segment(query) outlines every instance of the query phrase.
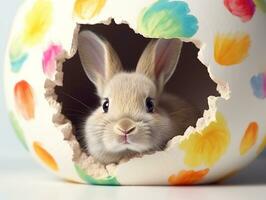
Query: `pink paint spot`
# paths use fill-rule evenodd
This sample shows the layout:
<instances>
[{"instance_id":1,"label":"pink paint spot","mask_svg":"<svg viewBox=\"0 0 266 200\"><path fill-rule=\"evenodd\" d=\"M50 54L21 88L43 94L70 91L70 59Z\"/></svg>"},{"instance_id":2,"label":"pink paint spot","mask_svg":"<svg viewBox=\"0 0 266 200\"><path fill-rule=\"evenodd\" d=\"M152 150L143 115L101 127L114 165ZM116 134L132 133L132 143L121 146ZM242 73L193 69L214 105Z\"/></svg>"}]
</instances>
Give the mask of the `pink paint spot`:
<instances>
[{"instance_id":1,"label":"pink paint spot","mask_svg":"<svg viewBox=\"0 0 266 200\"><path fill-rule=\"evenodd\" d=\"M263 85L265 98L266 96L266 71L264 74L264 84Z\"/></svg>"},{"instance_id":2,"label":"pink paint spot","mask_svg":"<svg viewBox=\"0 0 266 200\"><path fill-rule=\"evenodd\" d=\"M52 77L54 74L56 70L57 59L61 54L62 56L63 50L61 46L52 44L43 54L42 67L43 65L43 71L48 77Z\"/></svg>"},{"instance_id":3,"label":"pink paint spot","mask_svg":"<svg viewBox=\"0 0 266 200\"><path fill-rule=\"evenodd\" d=\"M247 22L252 19L253 16L255 12L256 8L255 4L254 4L253 0L224 0L224 4L229 11L234 15L238 17L240 17L243 22Z\"/></svg>"}]
</instances>

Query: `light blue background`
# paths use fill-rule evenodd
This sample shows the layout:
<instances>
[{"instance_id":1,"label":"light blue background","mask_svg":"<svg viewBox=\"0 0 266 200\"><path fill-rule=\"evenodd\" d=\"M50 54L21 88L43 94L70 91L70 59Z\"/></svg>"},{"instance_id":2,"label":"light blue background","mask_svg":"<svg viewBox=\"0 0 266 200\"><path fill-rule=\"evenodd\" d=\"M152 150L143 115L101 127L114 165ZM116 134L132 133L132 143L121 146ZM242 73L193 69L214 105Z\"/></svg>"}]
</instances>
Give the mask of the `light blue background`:
<instances>
[{"instance_id":1,"label":"light blue background","mask_svg":"<svg viewBox=\"0 0 266 200\"><path fill-rule=\"evenodd\" d=\"M11 27L12 22L18 7L24 1L18 0L13 0L9 1L5 1L0 7L0 58L1 56L0 63L0 156L7 156L14 155L22 157L29 156L20 143L16 137L11 126L7 116L7 111L4 105L3 86L3 62L4 62L3 58L5 54L6 45ZM266 152L264 152L264 156L266 156Z\"/></svg>"},{"instance_id":2,"label":"light blue background","mask_svg":"<svg viewBox=\"0 0 266 200\"><path fill-rule=\"evenodd\" d=\"M21 157L29 156L20 143L16 137L15 133L11 127L9 120L7 116L7 111L5 106L3 82L3 73L4 57L6 49L6 44L8 40L12 22L19 5L24 2L20 0L12 0L10 1L6 1L1 3L0 10L0 156L8 157L13 155Z\"/></svg>"}]
</instances>

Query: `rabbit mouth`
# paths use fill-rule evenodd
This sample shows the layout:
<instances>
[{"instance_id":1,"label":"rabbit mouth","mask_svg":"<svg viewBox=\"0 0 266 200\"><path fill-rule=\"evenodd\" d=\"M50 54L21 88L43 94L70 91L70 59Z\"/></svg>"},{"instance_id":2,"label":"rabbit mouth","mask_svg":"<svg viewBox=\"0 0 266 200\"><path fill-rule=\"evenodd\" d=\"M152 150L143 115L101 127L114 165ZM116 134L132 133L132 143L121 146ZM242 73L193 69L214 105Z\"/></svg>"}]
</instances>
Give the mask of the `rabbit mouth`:
<instances>
[{"instance_id":1,"label":"rabbit mouth","mask_svg":"<svg viewBox=\"0 0 266 200\"><path fill-rule=\"evenodd\" d=\"M146 141L144 144L143 139L135 136L137 135L125 135L123 136L121 135L115 138L115 146L110 149L114 150L115 149L120 152L126 151L130 151L135 152L142 153L146 151L147 151L147 145L150 146L148 142L148 141L144 140Z\"/></svg>"},{"instance_id":2,"label":"rabbit mouth","mask_svg":"<svg viewBox=\"0 0 266 200\"><path fill-rule=\"evenodd\" d=\"M128 135L124 134L126 135L121 136L123 135L119 136L118 141L119 144L124 145L130 145L131 143L129 139Z\"/></svg>"},{"instance_id":3,"label":"rabbit mouth","mask_svg":"<svg viewBox=\"0 0 266 200\"><path fill-rule=\"evenodd\" d=\"M124 135L123 140L124 138L123 144L130 144L129 139L128 141L128 136L126 135Z\"/></svg>"}]
</instances>

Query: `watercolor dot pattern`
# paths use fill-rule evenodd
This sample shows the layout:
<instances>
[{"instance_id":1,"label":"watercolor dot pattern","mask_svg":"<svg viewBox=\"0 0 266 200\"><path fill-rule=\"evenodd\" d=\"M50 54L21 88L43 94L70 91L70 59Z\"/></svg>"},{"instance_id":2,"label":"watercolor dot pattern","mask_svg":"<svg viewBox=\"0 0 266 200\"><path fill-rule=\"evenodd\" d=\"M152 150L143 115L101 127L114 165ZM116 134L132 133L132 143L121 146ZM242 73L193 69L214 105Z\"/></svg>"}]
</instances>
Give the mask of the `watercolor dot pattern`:
<instances>
[{"instance_id":1,"label":"watercolor dot pattern","mask_svg":"<svg viewBox=\"0 0 266 200\"><path fill-rule=\"evenodd\" d=\"M255 14L257 10L261 10L262 12L266 13L266 1L264 0L224 0L224 4L225 6L231 14L235 16L240 18L243 23L247 22L251 20Z\"/></svg>"},{"instance_id":2,"label":"watercolor dot pattern","mask_svg":"<svg viewBox=\"0 0 266 200\"><path fill-rule=\"evenodd\" d=\"M43 55L42 64L44 75L45 73L48 77L52 77L55 73L56 71L57 59L58 57L63 55L63 50L61 46L59 45L51 44L46 51L44 51Z\"/></svg>"},{"instance_id":3,"label":"watercolor dot pattern","mask_svg":"<svg viewBox=\"0 0 266 200\"><path fill-rule=\"evenodd\" d=\"M265 73L261 73L252 77L250 81L253 92L253 93L257 98L261 99L265 99L266 97L266 71Z\"/></svg>"},{"instance_id":4,"label":"watercolor dot pattern","mask_svg":"<svg viewBox=\"0 0 266 200\"><path fill-rule=\"evenodd\" d=\"M190 14L190 10L188 4L185 2L181 1L159 0L148 8L143 11L139 17L138 22L138 31L142 34L150 37L157 38L164 38L169 39L167 38L184 37L189 38L193 36L197 32L198 28L198 21L196 17Z\"/></svg>"},{"instance_id":5,"label":"watercolor dot pattern","mask_svg":"<svg viewBox=\"0 0 266 200\"><path fill-rule=\"evenodd\" d=\"M45 149L44 148L39 142L34 142L33 145L33 149L40 160L48 167L54 171L58 171L59 169L57 164L55 160L51 154Z\"/></svg>"},{"instance_id":6,"label":"watercolor dot pattern","mask_svg":"<svg viewBox=\"0 0 266 200\"><path fill-rule=\"evenodd\" d=\"M82 180L89 184L98 185L120 185L118 181L117 181L115 177L112 177L110 176L103 179L96 179L86 174L87 173L83 170L77 165L75 165L75 168L78 174Z\"/></svg>"},{"instance_id":7,"label":"watercolor dot pattern","mask_svg":"<svg viewBox=\"0 0 266 200\"><path fill-rule=\"evenodd\" d=\"M14 93L16 105L18 112L23 116L25 120L30 120L34 118L35 114L35 105L32 87L31 87L27 81L23 80L22 80L15 85L14 89Z\"/></svg>"},{"instance_id":8,"label":"watercolor dot pattern","mask_svg":"<svg viewBox=\"0 0 266 200\"><path fill-rule=\"evenodd\" d=\"M244 33L238 33L234 34L230 33L231 34L217 34L216 38L215 39L215 46L214 48L215 52L214 54L216 62L221 65L226 67L242 63L247 57L249 53L249 51L251 44L251 39L249 35Z\"/></svg>"},{"instance_id":9,"label":"watercolor dot pattern","mask_svg":"<svg viewBox=\"0 0 266 200\"><path fill-rule=\"evenodd\" d=\"M96 16L100 13L104 6L106 2L106 0L77 0L75 1L74 10L74 15L81 19L87 19L87 20L92 18Z\"/></svg>"},{"instance_id":10,"label":"watercolor dot pattern","mask_svg":"<svg viewBox=\"0 0 266 200\"><path fill-rule=\"evenodd\" d=\"M22 37L22 41L28 46L33 46L41 42L47 32L51 26L52 22L52 14L53 10L52 1L50 0L36 0L31 9L27 14L25 18L25 25Z\"/></svg>"},{"instance_id":11,"label":"watercolor dot pattern","mask_svg":"<svg viewBox=\"0 0 266 200\"><path fill-rule=\"evenodd\" d=\"M234 15L238 17L244 22L250 21L254 15L256 10L255 4L254 4L253 0L224 0L224 3L227 9Z\"/></svg>"},{"instance_id":12,"label":"watercolor dot pattern","mask_svg":"<svg viewBox=\"0 0 266 200\"><path fill-rule=\"evenodd\" d=\"M184 163L191 167L197 167L203 165L209 167L211 167L217 163L226 152L230 142L230 133L225 119L221 113L217 113L215 121L210 123L205 129L200 132L193 133L185 139L180 143L180 147L185 153Z\"/></svg>"},{"instance_id":13,"label":"watercolor dot pattern","mask_svg":"<svg viewBox=\"0 0 266 200\"><path fill-rule=\"evenodd\" d=\"M58 0L31 0L21 9L20 18L20 23L15 23L7 50L6 79L9 116L12 125L18 138L28 152L35 154L38 160L49 169L74 182L80 182L98 185L145 185L149 184L172 185L193 185L209 182L214 175L218 179L223 178L225 174L231 175L240 169L239 164L248 159L254 158L264 150L266 145L265 127L260 124L261 118L265 119L266 107L266 73L262 66L266 66L266 60L255 54L256 51L266 51L265 39L258 36L266 34L264 23L266 19L266 0L241 0L205 1L165 0L114 2L106 0L72 0L68 1ZM229 84L229 88L235 84L235 77L242 83L238 85L240 91L231 91L236 99L239 95L245 99L256 102L252 106L256 107L257 112L246 113L246 107L241 104L233 104L230 98L222 105L216 104L216 118L199 131L193 130L186 136L182 136L174 141L173 151L164 151L162 155L150 155L118 165L114 173L100 178L95 178L87 174L85 169L75 164L72 160L72 154L67 156L61 151L61 147L73 152L71 145L66 141L62 141L62 131L67 124L58 127L54 127L53 116L46 116L54 111L54 105L58 104L45 97L55 89L48 86L58 84L58 77L62 75L56 73L59 68L58 63L62 60L68 59L75 44L73 36L77 31L76 23L92 24L107 22L112 18L117 22L125 22L137 33L150 38L180 38L189 42L194 42L200 49L201 57L209 61L208 70L214 78L221 79ZM229 114L235 110L243 110L244 114L240 116L250 124L239 124L238 118L234 118ZM219 175L213 168L223 166L224 162L230 163L225 171ZM164 173L161 172L161 160L166 160L169 166L165 165ZM37 130L41 130L44 125L49 131L44 134ZM228 26L222 27L217 21L226 22ZM215 10L209 12L209 5L214 5ZM51 140L56 146L51 151ZM40 85L47 93L40 92ZM135 173L135 169L140 169L142 173ZM48 119L52 120L48 122L39 119ZM231 159L236 153L238 157ZM59 6L63 3L65 7Z\"/></svg>"},{"instance_id":14,"label":"watercolor dot pattern","mask_svg":"<svg viewBox=\"0 0 266 200\"><path fill-rule=\"evenodd\" d=\"M240 153L242 156L246 154L256 143L258 136L258 130L259 128L257 123L256 122L251 122L246 130L241 142L240 147Z\"/></svg>"},{"instance_id":15,"label":"watercolor dot pattern","mask_svg":"<svg viewBox=\"0 0 266 200\"><path fill-rule=\"evenodd\" d=\"M27 151L28 149L27 142L26 142L23 130L20 126L18 121L15 116L13 112L11 112L10 111L9 116L11 123L12 127L13 127L16 134L16 135L20 141L23 145L23 146Z\"/></svg>"},{"instance_id":16,"label":"watercolor dot pattern","mask_svg":"<svg viewBox=\"0 0 266 200\"><path fill-rule=\"evenodd\" d=\"M10 46L9 53L9 57L11 65L11 68L12 72L16 73L19 72L24 63L27 59L28 58L28 54L25 49L25 47L23 47L23 43L22 42L21 37L17 36L17 37L13 39L11 44Z\"/></svg>"},{"instance_id":17,"label":"watercolor dot pattern","mask_svg":"<svg viewBox=\"0 0 266 200\"><path fill-rule=\"evenodd\" d=\"M184 170L179 173L180 174L170 176L168 179L168 183L171 185L175 186L176 185L191 185L196 184L202 180L209 172L209 169L206 169L197 171L190 170L188 171Z\"/></svg>"}]
</instances>

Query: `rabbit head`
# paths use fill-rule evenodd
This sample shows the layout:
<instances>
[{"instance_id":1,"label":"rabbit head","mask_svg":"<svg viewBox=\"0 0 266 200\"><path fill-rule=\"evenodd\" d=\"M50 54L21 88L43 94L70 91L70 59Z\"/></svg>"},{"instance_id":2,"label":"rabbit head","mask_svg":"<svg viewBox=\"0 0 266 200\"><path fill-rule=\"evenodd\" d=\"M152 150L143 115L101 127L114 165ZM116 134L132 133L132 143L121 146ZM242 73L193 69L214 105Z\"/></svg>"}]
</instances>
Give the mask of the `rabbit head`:
<instances>
[{"instance_id":1,"label":"rabbit head","mask_svg":"<svg viewBox=\"0 0 266 200\"><path fill-rule=\"evenodd\" d=\"M173 130L173 126L167 112L159 106L159 102L164 86L175 70L181 50L182 42L177 39L166 40L164 39L152 40L145 49L139 61L135 72L124 72L120 61L116 53L108 42L104 39L89 31L84 31L79 34L78 41L78 50L83 68L89 79L93 82L97 89L97 93L101 100L101 106L92 113L86 120L84 130L88 152L100 161L104 163L117 162L121 159L128 156L145 153L152 151L160 150L165 143L169 140L169 134L176 134Z\"/></svg>"}]
</instances>

